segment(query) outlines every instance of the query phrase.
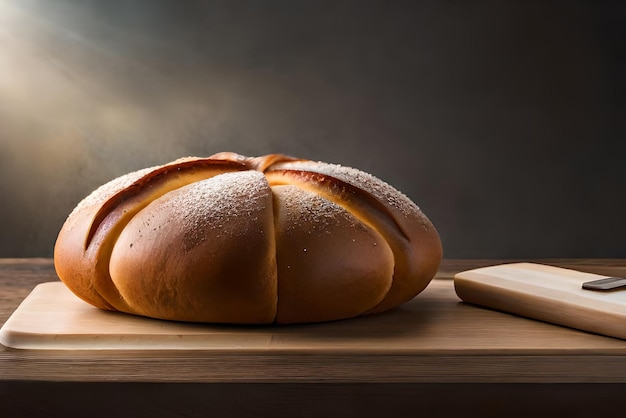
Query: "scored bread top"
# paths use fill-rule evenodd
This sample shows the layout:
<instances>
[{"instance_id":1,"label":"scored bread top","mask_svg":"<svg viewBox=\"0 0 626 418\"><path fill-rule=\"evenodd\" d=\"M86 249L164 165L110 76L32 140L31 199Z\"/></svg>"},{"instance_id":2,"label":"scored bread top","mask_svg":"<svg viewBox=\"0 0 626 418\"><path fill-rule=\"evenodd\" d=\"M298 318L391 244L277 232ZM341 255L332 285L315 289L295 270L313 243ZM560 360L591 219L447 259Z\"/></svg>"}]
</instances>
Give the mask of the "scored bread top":
<instances>
[{"instance_id":1,"label":"scored bread top","mask_svg":"<svg viewBox=\"0 0 626 418\"><path fill-rule=\"evenodd\" d=\"M426 287L435 274L442 256L441 242L434 226L409 198L378 178L356 169L275 154L251 158L232 153L219 153L207 158L190 157L124 175L100 187L78 204L62 227L55 245L55 266L60 279L80 298L100 308L165 319L200 322L241 323L288 323L336 320L387 310L411 299Z\"/></svg>"}]
</instances>

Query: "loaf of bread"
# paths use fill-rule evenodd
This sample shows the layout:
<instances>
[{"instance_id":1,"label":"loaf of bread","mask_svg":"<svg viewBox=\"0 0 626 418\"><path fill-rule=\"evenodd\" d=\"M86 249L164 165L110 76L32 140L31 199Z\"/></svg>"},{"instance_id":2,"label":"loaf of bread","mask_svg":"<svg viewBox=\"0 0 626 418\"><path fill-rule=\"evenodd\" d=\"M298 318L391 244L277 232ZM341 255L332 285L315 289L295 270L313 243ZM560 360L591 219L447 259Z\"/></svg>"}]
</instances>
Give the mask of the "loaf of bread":
<instances>
[{"instance_id":1,"label":"loaf of bread","mask_svg":"<svg viewBox=\"0 0 626 418\"><path fill-rule=\"evenodd\" d=\"M338 165L293 158L277 154L251 158L232 153L220 153L207 158L191 157L124 175L100 187L78 204L69 216L58 235L54 251L55 268L60 278L78 297L99 308L155 318L181 321L248 324L317 322L344 319L387 310L408 301L424 289L435 275L442 256L441 240L434 226L411 200L388 184L365 172Z\"/></svg>"}]
</instances>

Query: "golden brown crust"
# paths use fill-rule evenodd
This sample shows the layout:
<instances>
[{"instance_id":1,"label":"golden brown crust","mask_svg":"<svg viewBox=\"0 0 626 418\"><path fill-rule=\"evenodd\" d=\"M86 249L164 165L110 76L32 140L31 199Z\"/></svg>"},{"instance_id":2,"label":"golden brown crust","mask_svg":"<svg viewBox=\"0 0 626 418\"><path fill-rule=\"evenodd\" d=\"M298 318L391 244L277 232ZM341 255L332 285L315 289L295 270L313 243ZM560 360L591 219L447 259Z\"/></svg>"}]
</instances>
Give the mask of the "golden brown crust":
<instances>
[{"instance_id":1,"label":"golden brown crust","mask_svg":"<svg viewBox=\"0 0 626 418\"><path fill-rule=\"evenodd\" d=\"M272 192L262 173L254 171L243 171L220 175L182 187L153 202L131 219L116 242L110 261L111 278L132 312L152 317L190 321L244 323L265 323L274 321L276 313L276 267L272 207Z\"/></svg>"},{"instance_id":2,"label":"golden brown crust","mask_svg":"<svg viewBox=\"0 0 626 418\"><path fill-rule=\"evenodd\" d=\"M348 318L362 314L377 305L385 296L392 284L393 266L393 254L383 237L344 208L313 192L292 185L274 186L277 258L278 264L278 323L310 322Z\"/></svg>"},{"instance_id":3,"label":"golden brown crust","mask_svg":"<svg viewBox=\"0 0 626 418\"><path fill-rule=\"evenodd\" d=\"M81 202L68 218L55 244L55 265L59 276L74 293L94 306L158 318L189 321L236 323L290 323L334 320L387 310L407 301L423 290L435 274L442 256L441 242L435 228L411 200L381 180L359 170L275 154L250 159L234 153L220 153L207 158L190 157L125 175L102 186Z\"/></svg>"}]
</instances>

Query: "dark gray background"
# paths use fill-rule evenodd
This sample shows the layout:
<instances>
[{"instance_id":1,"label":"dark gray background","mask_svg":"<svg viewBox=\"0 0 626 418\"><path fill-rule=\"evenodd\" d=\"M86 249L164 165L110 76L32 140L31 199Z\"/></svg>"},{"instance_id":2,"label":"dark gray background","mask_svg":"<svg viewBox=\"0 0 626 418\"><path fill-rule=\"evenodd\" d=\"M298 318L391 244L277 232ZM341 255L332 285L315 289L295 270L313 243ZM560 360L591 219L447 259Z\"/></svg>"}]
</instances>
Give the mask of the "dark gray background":
<instances>
[{"instance_id":1,"label":"dark gray background","mask_svg":"<svg viewBox=\"0 0 626 418\"><path fill-rule=\"evenodd\" d=\"M97 186L123 173L188 155L208 155L225 149L252 156L278 152L357 167L381 177L406 193L426 212L441 233L446 257L623 257L626 253L624 140L625 136L626 2L557 1L379 1L88 1L0 0L0 256L50 256L61 223L79 200Z\"/></svg>"}]
</instances>

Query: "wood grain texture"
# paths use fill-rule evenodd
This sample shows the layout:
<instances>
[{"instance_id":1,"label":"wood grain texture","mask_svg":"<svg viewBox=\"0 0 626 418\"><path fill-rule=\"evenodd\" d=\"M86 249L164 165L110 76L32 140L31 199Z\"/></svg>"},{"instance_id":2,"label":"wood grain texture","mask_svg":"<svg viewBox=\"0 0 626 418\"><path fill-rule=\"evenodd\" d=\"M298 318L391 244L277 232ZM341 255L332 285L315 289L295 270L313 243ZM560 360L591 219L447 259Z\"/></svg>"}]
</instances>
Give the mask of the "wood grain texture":
<instances>
[{"instance_id":1,"label":"wood grain texture","mask_svg":"<svg viewBox=\"0 0 626 418\"><path fill-rule=\"evenodd\" d=\"M586 352L600 349L626 350L626 344L610 339L604 340L586 333L573 332L569 329L517 318L459 303L450 281L435 280L422 294L403 306L387 313L327 323L283 326L236 326L184 323L158 320L96 309L77 298L61 283L54 282L38 285L3 327L0 340L10 347L31 349L112 350L218 350L235 354L253 351L286 354L305 351L314 353L431 355L446 353L518 353L529 354ZM535 345L538 339L543 339L541 346Z\"/></svg>"},{"instance_id":2,"label":"wood grain texture","mask_svg":"<svg viewBox=\"0 0 626 418\"><path fill-rule=\"evenodd\" d=\"M583 289L583 283L608 278L600 275L535 263L508 263L465 271L457 274L454 279L456 293L463 301L551 323L570 327L626 340L626 292L621 289L613 291L598 291Z\"/></svg>"},{"instance_id":3,"label":"wood grain texture","mask_svg":"<svg viewBox=\"0 0 626 418\"><path fill-rule=\"evenodd\" d=\"M443 260L440 278L410 303L388 313L370 317L324 324L282 328L271 331L271 348L238 351L230 349L202 350L20 350L0 347L0 381L128 382L273 383L505 383L626 382L626 342L481 308L460 302L447 275L475 267L497 264L501 260ZM4 322L36 284L56 280L51 260L5 260L0 260L0 322ZM619 260L560 260L552 264L604 273L610 269L612 275L626 275L626 262Z\"/></svg>"}]
</instances>

